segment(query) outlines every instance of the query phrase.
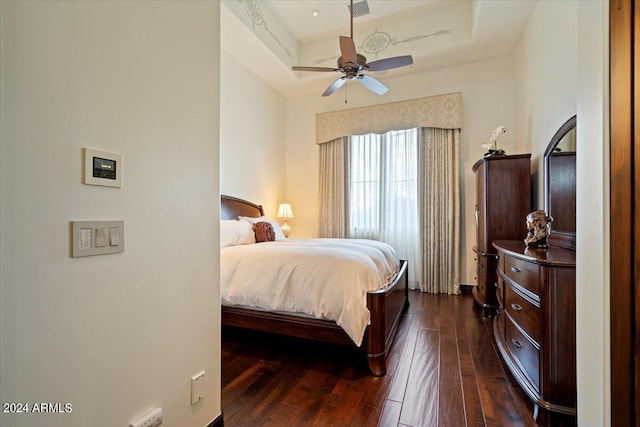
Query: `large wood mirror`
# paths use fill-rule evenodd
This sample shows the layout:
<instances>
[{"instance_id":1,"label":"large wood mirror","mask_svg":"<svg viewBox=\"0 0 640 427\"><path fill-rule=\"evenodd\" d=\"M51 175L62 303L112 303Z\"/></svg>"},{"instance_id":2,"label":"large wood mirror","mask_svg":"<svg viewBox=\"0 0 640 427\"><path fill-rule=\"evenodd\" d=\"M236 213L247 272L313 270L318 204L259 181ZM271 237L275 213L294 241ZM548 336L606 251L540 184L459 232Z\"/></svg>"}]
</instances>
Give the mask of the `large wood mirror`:
<instances>
[{"instance_id":1,"label":"large wood mirror","mask_svg":"<svg viewBox=\"0 0 640 427\"><path fill-rule=\"evenodd\" d=\"M552 138L544 154L544 203L546 212L553 218L551 234L549 238L549 244L575 250L576 246L576 154L577 150L576 137L576 116L573 116L562 125Z\"/></svg>"}]
</instances>

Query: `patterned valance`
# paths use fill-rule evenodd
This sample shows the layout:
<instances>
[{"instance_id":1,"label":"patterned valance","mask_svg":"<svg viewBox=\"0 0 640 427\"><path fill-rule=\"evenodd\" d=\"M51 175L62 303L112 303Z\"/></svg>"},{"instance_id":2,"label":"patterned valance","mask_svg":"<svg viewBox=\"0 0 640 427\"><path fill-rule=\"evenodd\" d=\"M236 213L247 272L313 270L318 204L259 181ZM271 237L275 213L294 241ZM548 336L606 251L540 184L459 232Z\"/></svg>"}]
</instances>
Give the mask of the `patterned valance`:
<instances>
[{"instance_id":1,"label":"patterned valance","mask_svg":"<svg viewBox=\"0 0 640 427\"><path fill-rule=\"evenodd\" d=\"M462 92L447 94L410 100L317 114L316 119L316 143L321 144L344 136L377 133L381 134L393 130L408 129L418 127L425 127L451 129L462 129L463 107Z\"/></svg>"}]
</instances>

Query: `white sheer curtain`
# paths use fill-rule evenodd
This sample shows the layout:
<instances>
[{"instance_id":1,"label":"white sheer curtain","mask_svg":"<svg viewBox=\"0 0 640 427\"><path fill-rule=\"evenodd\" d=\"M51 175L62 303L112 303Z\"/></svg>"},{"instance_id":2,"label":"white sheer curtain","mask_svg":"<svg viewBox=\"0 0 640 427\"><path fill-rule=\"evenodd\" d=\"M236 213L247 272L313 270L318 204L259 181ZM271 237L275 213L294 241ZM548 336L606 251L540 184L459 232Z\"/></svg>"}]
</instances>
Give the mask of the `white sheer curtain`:
<instances>
[{"instance_id":1,"label":"white sheer curtain","mask_svg":"<svg viewBox=\"0 0 640 427\"><path fill-rule=\"evenodd\" d=\"M426 292L433 293L459 294L460 238L459 149L460 129L421 128L419 134L418 155L419 181L422 187L419 204L420 218L420 248L423 262L420 278L420 289Z\"/></svg>"},{"instance_id":2,"label":"white sheer curtain","mask_svg":"<svg viewBox=\"0 0 640 427\"><path fill-rule=\"evenodd\" d=\"M420 270L418 203L418 167L417 163L418 129L410 129L378 134L352 136L349 143L350 171L348 237L363 238L384 241L394 247L398 256L402 259L407 259L409 263L409 286L416 289Z\"/></svg>"}]
</instances>

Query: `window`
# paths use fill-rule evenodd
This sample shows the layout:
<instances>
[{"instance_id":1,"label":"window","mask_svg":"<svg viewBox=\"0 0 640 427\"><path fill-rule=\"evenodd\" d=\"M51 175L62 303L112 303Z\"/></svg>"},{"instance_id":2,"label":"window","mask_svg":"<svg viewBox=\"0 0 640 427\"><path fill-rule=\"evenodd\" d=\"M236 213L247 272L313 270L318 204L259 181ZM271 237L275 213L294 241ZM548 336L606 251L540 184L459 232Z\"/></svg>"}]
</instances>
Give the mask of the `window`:
<instances>
[{"instance_id":1,"label":"window","mask_svg":"<svg viewBox=\"0 0 640 427\"><path fill-rule=\"evenodd\" d=\"M349 199L349 237L381 240L392 245L400 257L406 259L413 258L417 252L419 235L418 206L418 157L417 153L418 135L417 129L389 131L385 134L370 134L351 137L350 146Z\"/></svg>"}]
</instances>

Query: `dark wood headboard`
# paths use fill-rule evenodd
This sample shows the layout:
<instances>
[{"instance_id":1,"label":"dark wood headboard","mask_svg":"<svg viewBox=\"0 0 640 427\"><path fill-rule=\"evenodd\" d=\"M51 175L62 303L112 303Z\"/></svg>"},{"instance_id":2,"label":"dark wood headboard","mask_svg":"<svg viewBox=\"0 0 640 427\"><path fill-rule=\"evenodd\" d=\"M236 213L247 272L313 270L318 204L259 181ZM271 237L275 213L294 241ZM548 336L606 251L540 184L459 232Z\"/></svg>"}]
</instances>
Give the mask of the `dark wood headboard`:
<instances>
[{"instance_id":1,"label":"dark wood headboard","mask_svg":"<svg viewBox=\"0 0 640 427\"><path fill-rule=\"evenodd\" d=\"M259 217L264 215L263 206L251 202L231 196L221 195L220 215L222 220L236 219L240 216L255 217Z\"/></svg>"}]
</instances>

